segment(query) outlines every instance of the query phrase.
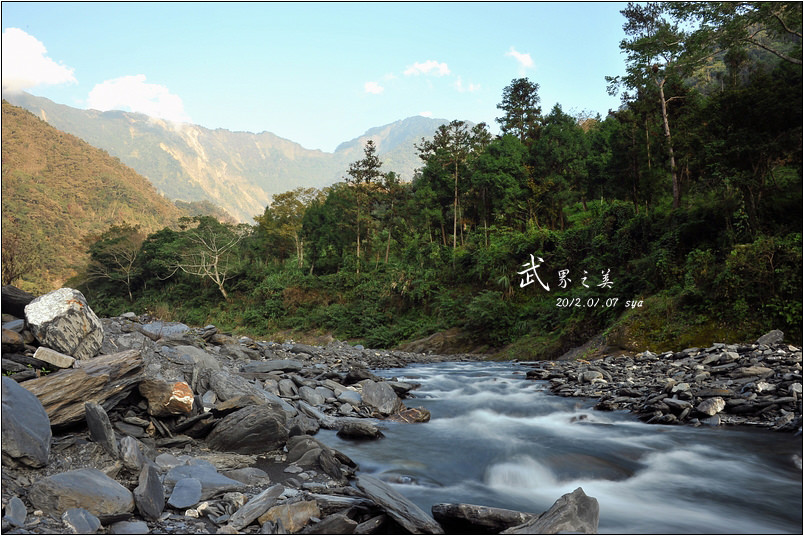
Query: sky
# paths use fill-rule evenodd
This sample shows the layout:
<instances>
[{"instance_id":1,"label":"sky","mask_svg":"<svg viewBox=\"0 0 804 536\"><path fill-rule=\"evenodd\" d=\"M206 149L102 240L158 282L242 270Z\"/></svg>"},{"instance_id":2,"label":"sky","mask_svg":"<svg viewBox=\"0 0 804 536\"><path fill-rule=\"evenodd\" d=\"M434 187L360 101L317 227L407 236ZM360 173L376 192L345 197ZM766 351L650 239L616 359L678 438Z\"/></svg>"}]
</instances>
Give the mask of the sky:
<instances>
[{"instance_id":1,"label":"sky","mask_svg":"<svg viewBox=\"0 0 804 536\"><path fill-rule=\"evenodd\" d=\"M225 2L2 2L2 92L25 91L75 108L134 111L175 121L235 131L270 132L308 148L332 152L338 144L362 135L366 130L415 115L486 123L497 134L503 89L515 79L525 77L538 84L543 114L557 104L573 115L605 113L619 106L619 98L607 95L605 77L624 74L624 62L618 46L624 36L620 2L327 2L323 3Z\"/></svg>"}]
</instances>

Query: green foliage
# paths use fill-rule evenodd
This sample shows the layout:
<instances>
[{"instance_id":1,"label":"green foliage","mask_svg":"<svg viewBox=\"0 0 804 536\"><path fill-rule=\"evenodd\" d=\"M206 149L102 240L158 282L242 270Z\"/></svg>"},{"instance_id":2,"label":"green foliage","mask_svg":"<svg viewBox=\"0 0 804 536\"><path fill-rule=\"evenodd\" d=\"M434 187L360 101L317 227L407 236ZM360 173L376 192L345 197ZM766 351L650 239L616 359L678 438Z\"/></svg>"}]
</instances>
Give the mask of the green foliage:
<instances>
[{"instance_id":1,"label":"green foliage","mask_svg":"<svg viewBox=\"0 0 804 536\"><path fill-rule=\"evenodd\" d=\"M299 189L277 195L252 229L238 228L202 217L150 234L139 248L129 287L94 278L85 285L104 311L129 307L172 315L173 319L269 336L284 330L322 332L375 347L387 347L459 326L476 342L512 359L551 358L602 334L607 344L636 350L708 345L717 340L750 340L773 328L782 329L793 342L802 340L801 67L732 49L717 52L675 6L630 4L626 10L628 73L618 86L627 89L622 108L602 119L575 119L557 105L544 117L538 105L538 84L520 78L503 91L503 135L492 139L486 128L455 121L441 127L434 138L417 145L423 163L412 183L402 183L394 173L382 172L372 143L350 168L349 180L322 191ZM223 282L179 269L205 237L220 236L232 261L223 294ZM117 236L111 231L89 246L94 258L108 270L115 263L110 248ZM522 273L533 255L541 281L527 286ZM750 8L766 15L769 8L750 4ZM784 54L800 54L794 46L785 46Z\"/></svg>"}]
</instances>

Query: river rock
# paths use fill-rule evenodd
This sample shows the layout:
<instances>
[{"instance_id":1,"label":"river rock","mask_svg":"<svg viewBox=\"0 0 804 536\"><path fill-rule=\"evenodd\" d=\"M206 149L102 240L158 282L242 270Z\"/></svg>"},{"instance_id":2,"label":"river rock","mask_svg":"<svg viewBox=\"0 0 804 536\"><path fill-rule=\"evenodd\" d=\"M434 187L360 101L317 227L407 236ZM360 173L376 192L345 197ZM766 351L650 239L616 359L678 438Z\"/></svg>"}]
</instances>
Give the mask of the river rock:
<instances>
[{"instance_id":1,"label":"river rock","mask_svg":"<svg viewBox=\"0 0 804 536\"><path fill-rule=\"evenodd\" d=\"M77 423L85 419L85 402L98 402L108 411L129 394L142 378L143 361L139 350L130 350L122 352L98 357L82 363L80 368L63 369L43 377L27 381L25 387L39 399L48 415L52 426L58 426Z\"/></svg>"},{"instance_id":2,"label":"river rock","mask_svg":"<svg viewBox=\"0 0 804 536\"><path fill-rule=\"evenodd\" d=\"M19 527L24 527L27 515L27 510L24 504L20 498L14 495L8 502L4 510L3 520L9 522L12 526Z\"/></svg>"},{"instance_id":3,"label":"river rock","mask_svg":"<svg viewBox=\"0 0 804 536\"><path fill-rule=\"evenodd\" d=\"M353 534L358 526L358 523L340 512L326 517L318 523L308 528L305 532L307 534Z\"/></svg>"},{"instance_id":4,"label":"river rock","mask_svg":"<svg viewBox=\"0 0 804 536\"><path fill-rule=\"evenodd\" d=\"M358 407L362 403L362 399L361 394L357 392L349 389L345 389L337 396L337 400L344 403L348 403L354 407Z\"/></svg>"},{"instance_id":5,"label":"river rock","mask_svg":"<svg viewBox=\"0 0 804 536\"><path fill-rule=\"evenodd\" d=\"M299 372L304 366L301 361L288 359L286 360L251 361L241 367L241 372L256 373L283 372Z\"/></svg>"},{"instance_id":6,"label":"river rock","mask_svg":"<svg viewBox=\"0 0 804 536\"><path fill-rule=\"evenodd\" d=\"M169 470L164 479L165 486L172 487L182 479L187 478L193 478L198 479L202 487L201 500L206 500L220 493L231 491L239 491L246 488L241 482L231 479L219 473L213 465L207 462L199 461L197 463L178 466Z\"/></svg>"},{"instance_id":7,"label":"river rock","mask_svg":"<svg viewBox=\"0 0 804 536\"><path fill-rule=\"evenodd\" d=\"M720 397L714 397L703 400L696 408L697 411L705 415L710 416L714 416L725 408L726 404L724 400Z\"/></svg>"},{"instance_id":8,"label":"river rock","mask_svg":"<svg viewBox=\"0 0 804 536\"><path fill-rule=\"evenodd\" d=\"M190 328L186 324L175 322L169 322L155 321L139 326L141 330L153 336L154 340L161 338L170 338L180 336L187 332Z\"/></svg>"},{"instance_id":9,"label":"river rock","mask_svg":"<svg viewBox=\"0 0 804 536\"><path fill-rule=\"evenodd\" d=\"M63 523L75 534L94 534L101 528L101 523L97 516L83 508L70 508L63 513L61 517Z\"/></svg>"},{"instance_id":10,"label":"river rock","mask_svg":"<svg viewBox=\"0 0 804 536\"><path fill-rule=\"evenodd\" d=\"M391 387L384 382L376 382L372 380L364 380L362 398L363 403L373 408L383 416L391 415L402 408L402 402Z\"/></svg>"},{"instance_id":11,"label":"river rock","mask_svg":"<svg viewBox=\"0 0 804 536\"><path fill-rule=\"evenodd\" d=\"M94 441L99 444L111 455L115 458L119 458L119 451L114 430L109 418L106 412L101 405L93 402L85 402L85 416L90 437Z\"/></svg>"},{"instance_id":12,"label":"river rock","mask_svg":"<svg viewBox=\"0 0 804 536\"><path fill-rule=\"evenodd\" d=\"M443 528L430 516L408 499L397 492L387 484L374 477L367 475L361 475L357 478L356 485L365 495L383 509L391 517L410 533L444 534Z\"/></svg>"},{"instance_id":13,"label":"river rock","mask_svg":"<svg viewBox=\"0 0 804 536\"><path fill-rule=\"evenodd\" d=\"M278 484L266 489L251 499L234 513L229 520L229 524L237 530L241 530L250 524L265 513L271 507L276 503L276 499L284 492L284 486Z\"/></svg>"},{"instance_id":14,"label":"river rock","mask_svg":"<svg viewBox=\"0 0 804 536\"><path fill-rule=\"evenodd\" d=\"M140 447L141 443L133 437L129 436L124 436L120 441L119 450L120 448L120 458L124 466L130 470L136 472L140 471L147 461L145 455Z\"/></svg>"},{"instance_id":15,"label":"river rock","mask_svg":"<svg viewBox=\"0 0 804 536\"><path fill-rule=\"evenodd\" d=\"M70 368L75 361L75 358L61 353L41 345L35 352L33 357L52 365L57 368Z\"/></svg>"},{"instance_id":16,"label":"river rock","mask_svg":"<svg viewBox=\"0 0 804 536\"><path fill-rule=\"evenodd\" d=\"M8 377L2 376L2 418L0 424L2 431L2 458L4 464L9 463L12 459L32 467L41 467L47 464L49 456L52 437L51 424L45 409L37 397L27 389Z\"/></svg>"},{"instance_id":17,"label":"river rock","mask_svg":"<svg viewBox=\"0 0 804 536\"><path fill-rule=\"evenodd\" d=\"M2 310L4 314L7 313L19 318L23 318L25 314L25 306L35 299L35 296L12 285L3 285L1 290L2 298Z\"/></svg>"},{"instance_id":18,"label":"river rock","mask_svg":"<svg viewBox=\"0 0 804 536\"><path fill-rule=\"evenodd\" d=\"M2 330L2 347L3 353L12 352L23 352L25 345L25 341L21 334L3 327Z\"/></svg>"},{"instance_id":19,"label":"river rock","mask_svg":"<svg viewBox=\"0 0 804 536\"><path fill-rule=\"evenodd\" d=\"M323 396L313 388L306 386L301 386L298 391L299 396L304 400L313 406L317 406L325 404L325 397Z\"/></svg>"},{"instance_id":20,"label":"river rock","mask_svg":"<svg viewBox=\"0 0 804 536\"><path fill-rule=\"evenodd\" d=\"M182 381L173 383L155 379L145 379L139 383L139 392L148 402L148 414L159 417L174 415L188 414L192 412L194 399L193 391L187 383Z\"/></svg>"},{"instance_id":21,"label":"river rock","mask_svg":"<svg viewBox=\"0 0 804 536\"><path fill-rule=\"evenodd\" d=\"M585 494L583 489L579 487L571 493L565 494L556 501L547 512L521 525L504 530L501 534L553 534L564 532L591 534L597 534L599 519L599 505L596 499Z\"/></svg>"},{"instance_id":22,"label":"river rock","mask_svg":"<svg viewBox=\"0 0 804 536\"><path fill-rule=\"evenodd\" d=\"M207 438L207 442L212 449L233 452L244 454L262 453L283 447L288 439L287 418L285 412L280 406L273 404L264 404L256 406L248 406L228 415L218 422Z\"/></svg>"},{"instance_id":23,"label":"river rock","mask_svg":"<svg viewBox=\"0 0 804 536\"><path fill-rule=\"evenodd\" d=\"M202 491L201 481L198 478L190 477L181 478L176 482L172 492L168 500L168 504L173 507L179 509L184 509L192 507L201 501Z\"/></svg>"},{"instance_id":24,"label":"river rock","mask_svg":"<svg viewBox=\"0 0 804 536\"><path fill-rule=\"evenodd\" d=\"M152 464L146 464L141 470L138 481L138 486L134 489L133 493L137 509L143 517L154 520L159 518L164 508L165 501L164 492L157 470Z\"/></svg>"},{"instance_id":25,"label":"river rock","mask_svg":"<svg viewBox=\"0 0 804 536\"><path fill-rule=\"evenodd\" d=\"M762 336L757 339L757 344L769 346L781 343L784 337L784 333L780 330L773 330Z\"/></svg>"},{"instance_id":26,"label":"river rock","mask_svg":"<svg viewBox=\"0 0 804 536\"><path fill-rule=\"evenodd\" d=\"M28 497L34 507L48 515L59 516L69 508L84 508L96 516L114 515L133 512L135 507L134 498L130 491L97 469L86 468L61 473L37 480L30 488Z\"/></svg>"},{"instance_id":27,"label":"river rock","mask_svg":"<svg viewBox=\"0 0 804 536\"><path fill-rule=\"evenodd\" d=\"M379 428L374 424L365 420L350 420L345 422L339 430L337 434L340 437L352 439L377 439L384 436L383 435Z\"/></svg>"},{"instance_id":28,"label":"river rock","mask_svg":"<svg viewBox=\"0 0 804 536\"><path fill-rule=\"evenodd\" d=\"M497 534L509 528L523 524L537 515L512 510L468 504L453 504L441 503L432 506L433 518L444 528L447 533L462 534L469 534L486 533Z\"/></svg>"},{"instance_id":29,"label":"river rock","mask_svg":"<svg viewBox=\"0 0 804 536\"><path fill-rule=\"evenodd\" d=\"M62 288L39 297L30 302L25 308L25 315L29 326L36 339L43 345L79 359L86 359L94 357L100 349L103 341L103 328L100 320L92 310L81 292L70 288Z\"/></svg>"},{"instance_id":30,"label":"river rock","mask_svg":"<svg viewBox=\"0 0 804 536\"><path fill-rule=\"evenodd\" d=\"M149 534L149 531L147 523L143 521L119 521L109 525L109 534Z\"/></svg>"},{"instance_id":31,"label":"river rock","mask_svg":"<svg viewBox=\"0 0 804 536\"><path fill-rule=\"evenodd\" d=\"M318 518L321 514L315 501L301 501L293 503L280 505L272 507L258 518L258 523L263 524L270 521L274 523L281 522L284 528L291 534L299 531L307 525L313 517Z\"/></svg>"}]
</instances>

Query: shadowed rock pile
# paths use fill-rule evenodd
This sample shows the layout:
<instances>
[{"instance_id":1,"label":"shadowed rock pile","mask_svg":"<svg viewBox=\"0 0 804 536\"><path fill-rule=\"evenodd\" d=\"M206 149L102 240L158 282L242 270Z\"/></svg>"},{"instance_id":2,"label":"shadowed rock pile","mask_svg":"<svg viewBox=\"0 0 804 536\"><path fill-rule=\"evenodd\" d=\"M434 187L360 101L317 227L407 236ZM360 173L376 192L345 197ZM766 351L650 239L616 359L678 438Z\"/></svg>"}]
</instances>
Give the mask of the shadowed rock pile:
<instances>
[{"instance_id":1,"label":"shadowed rock pile","mask_svg":"<svg viewBox=\"0 0 804 536\"><path fill-rule=\"evenodd\" d=\"M629 409L647 423L668 424L715 425L728 424L757 425L777 430L800 431L802 426L802 348L782 343L783 332L776 330L765 335L752 344L733 345L717 343L706 349L691 348L678 352L653 353L648 351L634 355L611 356L588 362L546 362L538 364L526 374L530 379L549 380L551 391L557 395L599 398L596 409L607 410Z\"/></svg>"},{"instance_id":2,"label":"shadowed rock pile","mask_svg":"<svg viewBox=\"0 0 804 536\"><path fill-rule=\"evenodd\" d=\"M213 326L195 328L128 313L116 318L98 319L80 292L64 288L36 299L11 287L3 287L2 394L2 527L4 533L130 534L135 533L314 534L431 533L473 531L526 533L534 530L596 532L598 519L597 501L578 489L561 497L549 511L538 515L470 505L437 505L430 516L378 478L363 474L351 459L313 437L320 428L334 429L347 440L381 441L384 420L418 423L429 421L427 409L406 407L404 401L416 384L378 378L369 369L396 367L412 363L479 359L473 355L442 356L364 349L336 341L324 347L287 343L281 344L225 335Z\"/></svg>"}]
</instances>

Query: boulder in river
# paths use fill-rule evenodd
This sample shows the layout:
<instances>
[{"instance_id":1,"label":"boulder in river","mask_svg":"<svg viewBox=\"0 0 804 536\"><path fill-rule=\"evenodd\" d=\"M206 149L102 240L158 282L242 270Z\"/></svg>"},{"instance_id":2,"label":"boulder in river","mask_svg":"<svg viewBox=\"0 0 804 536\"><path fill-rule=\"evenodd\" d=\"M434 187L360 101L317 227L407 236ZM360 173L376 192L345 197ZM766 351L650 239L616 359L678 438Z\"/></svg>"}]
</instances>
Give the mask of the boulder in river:
<instances>
[{"instance_id":1,"label":"boulder in river","mask_svg":"<svg viewBox=\"0 0 804 536\"><path fill-rule=\"evenodd\" d=\"M444 534L444 530L439 523L408 499L401 495L387 484L374 477L367 475L360 475L357 479L356 485L365 495L383 509L392 518L412 534Z\"/></svg>"},{"instance_id":2,"label":"boulder in river","mask_svg":"<svg viewBox=\"0 0 804 536\"><path fill-rule=\"evenodd\" d=\"M497 534L508 528L521 525L534 518L537 514L530 514L512 510L469 504L455 504L441 503L433 506L432 511L434 519L441 524L448 533L465 534L475 534L480 533Z\"/></svg>"},{"instance_id":3,"label":"boulder in river","mask_svg":"<svg viewBox=\"0 0 804 536\"><path fill-rule=\"evenodd\" d=\"M399 398L393 388L384 382L376 382L372 380L364 380L363 385L362 402L367 405L376 410L380 415L387 416L395 413L403 407L402 401Z\"/></svg>"},{"instance_id":4,"label":"boulder in river","mask_svg":"<svg viewBox=\"0 0 804 536\"><path fill-rule=\"evenodd\" d=\"M585 494L583 489L579 487L571 493L567 493L558 499L547 512L521 525L505 530L501 534L552 534L569 532L573 533L596 534L598 530L599 516L599 505L596 499Z\"/></svg>"}]
</instances>

